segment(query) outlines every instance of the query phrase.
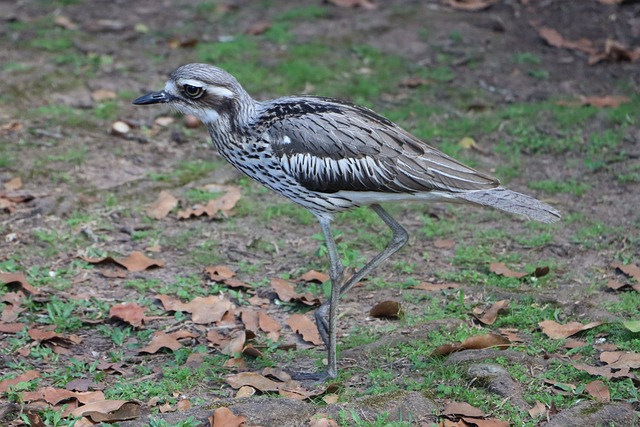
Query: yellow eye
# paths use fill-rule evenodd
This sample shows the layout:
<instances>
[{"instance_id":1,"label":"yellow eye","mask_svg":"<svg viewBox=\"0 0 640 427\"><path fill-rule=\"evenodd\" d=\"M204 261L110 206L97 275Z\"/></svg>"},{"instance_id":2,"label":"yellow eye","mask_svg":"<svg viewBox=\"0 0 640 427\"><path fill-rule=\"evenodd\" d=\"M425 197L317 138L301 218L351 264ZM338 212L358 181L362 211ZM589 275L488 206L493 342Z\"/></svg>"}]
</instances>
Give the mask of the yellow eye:
<instances>
[{"instance_id":1,"label":"yellow eye","mask_svg":"<svg viewBox=\"0 0 640 427\"><path fill-rule=\"evenodd\" d=\"M198 86L190 85L186 84L182 87L184 92L188 97L195 99L201 96L204 92L203 88Z\"/></svg>"}]
</instances>

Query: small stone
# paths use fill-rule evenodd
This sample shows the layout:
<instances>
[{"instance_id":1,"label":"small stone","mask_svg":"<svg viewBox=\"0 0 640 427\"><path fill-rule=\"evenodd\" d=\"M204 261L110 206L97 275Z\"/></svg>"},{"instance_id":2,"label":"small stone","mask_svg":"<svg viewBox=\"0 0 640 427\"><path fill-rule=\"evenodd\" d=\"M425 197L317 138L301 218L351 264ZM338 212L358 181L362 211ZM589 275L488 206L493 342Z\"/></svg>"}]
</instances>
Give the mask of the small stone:
<instances>
[{"instance_id":1,"label":"small stone","mask_svg":"<svg viewBox=\"0 0 640 427\"><path fill-rule=\"evenodd\" d=\"M130 130L130 126L125 122L121 121L117 121L111 124L111 133L114 135L121 136L127 134Z\"/></svg>"}]
</instances>

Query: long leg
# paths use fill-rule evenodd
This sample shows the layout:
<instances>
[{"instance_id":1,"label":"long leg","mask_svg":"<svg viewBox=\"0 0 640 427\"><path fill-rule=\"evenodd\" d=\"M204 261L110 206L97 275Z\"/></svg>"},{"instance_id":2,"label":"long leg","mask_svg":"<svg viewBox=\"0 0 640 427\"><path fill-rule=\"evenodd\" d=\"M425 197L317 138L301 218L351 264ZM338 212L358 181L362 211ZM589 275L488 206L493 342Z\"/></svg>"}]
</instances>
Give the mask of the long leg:
<instances>
[{"instance_id":1,"label":"long leg","mask_svg":"<svg viewBox=\"0 0 640 427\"><path fill-rule=\"evenodd\" d=\"M322 316L323 328L317 327L328 351L328 362L327 375L331 378L337 377L337 346L336 339L337 317L338 301L341 293L344 268L338 254L336 245L330 227L330 221L323 218L320 222L328 250L330 262L331 295L329 300L324 302L323 306L328 305L329 310L328 323L327 325L326 313ZM316 312L316 321L318 321L318 309Z\"/></svg>"},{"instance_id":2,"label":"long leg","mask_svg":"<svg viewBox=\"0 0 640 427\"><path fill-rule=\"evenodd\" d=\"M336 349L336 331L338 298L347 292L358 282L406 244L408 240L408 234L402 226L379 205L373 203L371 207L392 231L392 238L383 251L370 260L364 267L355 273L343 285L341 281L344 268L338 256L335 242L331 233L328 221L324 220L320 221L328 249L330 260L331 298L318 308L315 314L318 330L328 350L328 375L333 379L337 374Z\"/></svg>"}]
</instances>

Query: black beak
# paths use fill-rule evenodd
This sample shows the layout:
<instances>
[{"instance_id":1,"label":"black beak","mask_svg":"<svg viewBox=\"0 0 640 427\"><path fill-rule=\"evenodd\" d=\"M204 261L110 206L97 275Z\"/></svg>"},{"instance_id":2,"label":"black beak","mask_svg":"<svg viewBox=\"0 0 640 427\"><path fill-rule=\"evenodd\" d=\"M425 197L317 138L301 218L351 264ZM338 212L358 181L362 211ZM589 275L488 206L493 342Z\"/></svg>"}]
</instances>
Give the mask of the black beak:
<instances>
[{"instance_id":1,"label":"black beak","mask_svg":"<svg viewBox=\"0 0 640 427\"><path fill-rule=\"evenodd\" d=\"M163 91L149 93L138 98L133 101L133 105L146 105L151 104L166 103L171 101L175 99L176 97L170 94L163 90Z\"/></svg>"}]
</instances>

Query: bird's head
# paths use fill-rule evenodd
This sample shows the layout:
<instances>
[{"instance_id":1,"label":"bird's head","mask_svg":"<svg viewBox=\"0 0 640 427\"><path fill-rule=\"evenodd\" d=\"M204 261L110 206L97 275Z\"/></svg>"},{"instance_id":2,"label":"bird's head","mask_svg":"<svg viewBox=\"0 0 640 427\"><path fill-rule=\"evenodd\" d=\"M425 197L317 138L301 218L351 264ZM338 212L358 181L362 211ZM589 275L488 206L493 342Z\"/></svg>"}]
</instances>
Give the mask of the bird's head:
<instances>
[{"instance_id":1,"label":"bird's head","mask_svg":"<svg viewBox=\"0 0 640 427\"><path fill-rule=\"evenodd\" d=\"M190 114L196 116L206 125L212 125L218 121L221 116L238 116L242 101L251 104L252 100L233 76L221 69L207 64L187 64L177 69L172 73L163 90L146 94L134 100L133 104L142 105L166 103L172 108L184 114Z\"/></svg>"}]
</instances>

